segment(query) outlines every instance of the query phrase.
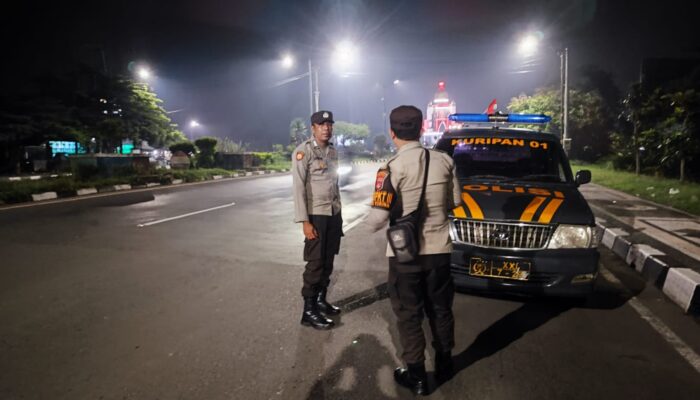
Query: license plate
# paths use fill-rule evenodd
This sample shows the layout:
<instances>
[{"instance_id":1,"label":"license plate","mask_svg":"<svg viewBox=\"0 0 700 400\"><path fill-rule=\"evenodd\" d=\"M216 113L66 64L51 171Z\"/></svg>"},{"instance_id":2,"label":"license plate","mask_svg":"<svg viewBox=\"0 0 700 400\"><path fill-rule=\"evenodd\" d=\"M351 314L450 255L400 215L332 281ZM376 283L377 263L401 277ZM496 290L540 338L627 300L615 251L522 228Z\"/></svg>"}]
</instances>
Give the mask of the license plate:
<instances>
[{"instance_id":1,"label":"license plate","mask_svg":"<svg viewBox=\"0 0 700 400\"><path fill-rule=\"evenodd\" d=\"M469 274L473 276L487 277L528 281L532 264L528 261L516 260L489 260L478 257L470 257Z\"/></svg>"}]
</instances>

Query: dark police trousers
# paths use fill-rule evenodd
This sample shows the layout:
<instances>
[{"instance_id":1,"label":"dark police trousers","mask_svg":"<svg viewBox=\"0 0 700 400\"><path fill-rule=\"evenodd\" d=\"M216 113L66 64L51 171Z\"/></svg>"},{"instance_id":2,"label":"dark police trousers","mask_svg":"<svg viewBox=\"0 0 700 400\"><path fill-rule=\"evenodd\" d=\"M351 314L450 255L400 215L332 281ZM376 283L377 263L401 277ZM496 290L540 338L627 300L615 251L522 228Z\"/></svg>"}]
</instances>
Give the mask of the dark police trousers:
<instances>
[{"instance_id":1,"label":"dark police trousers","mask_svg":"<svg viewBox=\"0 0 700 400\"><path fill-rule=\"evenodd\" d=\"M309 220L315 228L319 238L312 240L305 239L304 255L304 259L307 263L303 275L303 287L301 292L303 297L311 297L316 295L324 288L328 287L333 269L334 256L339 253L340 242L342 234L342 219L340 212L333 216L309 215Z\"/></svg>"},{"instance_id":2,"label":"dark police trousers","mask_svg":"<svg viewBox=\"0 0 700 400\"><path fill-rule=\"evenodd\" d=\"M388 290L393 310L398 320L398 330L403 350L402 357L407 364L424 363L426 342L422 326L424 311L428 318L433 338L433 347L438 352L449 352L454 346L454 319L452 311L452 306L454 295L454 285L450 270L450 254L436 254L434 255L420 255L413 263L407 264L398 263L395 257L389 257L389 269Z\"/></svg>"}]
</instances>

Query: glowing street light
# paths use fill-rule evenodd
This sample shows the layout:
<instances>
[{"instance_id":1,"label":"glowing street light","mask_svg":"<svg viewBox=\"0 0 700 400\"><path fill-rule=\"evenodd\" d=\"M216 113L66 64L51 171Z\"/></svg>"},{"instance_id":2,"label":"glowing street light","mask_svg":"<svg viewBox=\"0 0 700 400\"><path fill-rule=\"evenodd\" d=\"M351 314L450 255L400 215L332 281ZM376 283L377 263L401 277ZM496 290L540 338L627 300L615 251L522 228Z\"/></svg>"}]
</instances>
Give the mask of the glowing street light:
<instances>
[{"instance_id":1,"label":"glowing street light","mask_svg":"<svg viewBox=\"0 0 700 400\"><path fill-rule=\"evenodd\" d=\"M294 59L291 55L287 54L285 54L282 58L281 62L282 62L283 67L287 69L292 67L294 64Z\"/></svg>"},{"instance_id":2,"label":"glowing street light","mask_svg":"<svg viewBox=\"0 0 700 400\"><path fill-rule=\"evenodd\" d=\"M352 42L345 40L338 43L332 56L332 61L337 72L344 76L348 76L357 63L359 58L358 55L359 52L356 46Z\"/></svg>"},{"instance_id":3,"label":"glowing street light","mask_svg":"<svg viewBox=\"0 0 700 400\"><path fill-rule=\"evenodd\" d=\"M527 34L521 39L518 45L518 51L522 56L527 57L534 55L536 53L540 38L534 34Z\"/></svg>"},{"instance_id":4,"label":"glowing street light","mask_svg":"<svg viewBox=\"0 0 700 400\"><path fill-rule=\"evenodd\" d=\"M294 76L276 83L275 86L279 86L307 77L309 78L309 88L310 110L312 114L320 108L319 104L320 94L318 79L319 68L318 65L312 63L311 59L308 59L308 71L304 73ZM348 75L348 67L352 67L357 58L357 48L350 41L344 41L339 44L334 53L333 58L333 62L336 67L342 66L342 70L337 68L344 73L344 77ZM294 64L294 57L290 54L285 54L280 61L284 68L291 68Z\"/></svg>"},{"instance_id":5,"label":"glowing street light","mask_svg":"<svg viewBox=\"0 0 700 400\"><path fill-rule=\"evenodd\" d=\"M568 132L568 97L569 93L568 86L568 48L565 48L557 50L560 60L560 76L561 98L561 105L560 109L562 118L562 145L565 151L568 152L569 143ZM528 34L522 37L518 44L518 50L521 55L525 57L533 56L537 51L539 43L543 38L543 33L539 32Z\"/></svg>"},{"instance_id":6,"label":"glowing street light","mask_svg":"<svg viewBox=\"0 0 700 400\"><path fill-rule=\"evenodd\" d=\"M396 85L400 84L400 80L399 79L395 79L393 82L394 85Z\"/></svg>"},{"instance_id":7,"label":"glowing street light","mask_svg":"<svg viewBox=\"0 0 700 400\"><path fill-rule=\"evenodd\" d=\"M191 120L190 123L190 127L195 128L201 125L199 123L197 120Z\"/></svg>"},{"instance_id":8,"label":"glowing street light","mask_svg":"<svg viewBox=\"0 0 700 400\"><path fill-rule=\"evenodd\" d=\"M140 79L144 80L148 80L152 75L151 71L146 67L142 67L144 66L137 68L137 75Z\"/></svg>"}]
</instances>

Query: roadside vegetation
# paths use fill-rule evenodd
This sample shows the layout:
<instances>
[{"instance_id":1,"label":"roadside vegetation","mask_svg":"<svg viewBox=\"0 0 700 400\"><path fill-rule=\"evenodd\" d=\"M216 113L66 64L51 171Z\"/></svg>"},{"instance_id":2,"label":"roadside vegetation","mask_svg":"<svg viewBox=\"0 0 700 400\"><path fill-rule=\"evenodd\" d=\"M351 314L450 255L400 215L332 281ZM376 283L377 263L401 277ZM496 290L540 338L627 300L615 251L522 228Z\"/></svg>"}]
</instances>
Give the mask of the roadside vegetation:
<instances>
[{"instance_id":1,"label":"roadside vegetation","mask_svg":"<svg viewBox=\"0 0 700 400\"><path fill-rule=\"evenodd\" d=\"M211 168L209 169L195 169L175 170L159 169L148 173L109 177L95 177L87 179L77 179L72 176L66 176L37 180L7 181L0 181L0 204L6 204L32 201L32 194L38 194L48 192L56 192L59 197L66 197L73 196L78 189L94 188L100 191L113 186L127 184L137 187L142 187L154 183L164 185L172 184L176 180L182 180L182 182L195 182L215 179L214 176L228 177L237 176L248 171L243 170L227 170L219 168ZM282 168L271 168L258 168L258 170L281 170Z\"/></svg>"},{"instance_id":2,"label":"roadside vegetation","mask_svg":"<svg viewBox=\"0 0 700 400\"><path fill-rule=\"evenodd\" d=\"M692 214L700 216L700 184L689 182L679 182L679 180L645 175L637 175L633 172L614 170L611 162L593 164L578 162L572 162L572 168L573 172L584 169L590 170L592 174L592 182L604 186L624 192L640 198L688 212Z\"/></svg>"}]
</instances>

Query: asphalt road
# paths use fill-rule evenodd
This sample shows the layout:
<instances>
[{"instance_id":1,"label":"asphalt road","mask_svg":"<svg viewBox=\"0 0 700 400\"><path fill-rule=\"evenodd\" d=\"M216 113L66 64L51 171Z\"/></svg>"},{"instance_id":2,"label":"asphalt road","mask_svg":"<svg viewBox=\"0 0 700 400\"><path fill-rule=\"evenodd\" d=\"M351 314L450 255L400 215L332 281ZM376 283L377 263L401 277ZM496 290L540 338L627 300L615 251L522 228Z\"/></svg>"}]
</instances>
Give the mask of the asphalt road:
<instances>
[{"instance_id":1,"label":"asphalt road","mask_svg":"<svg viewBox=\"0 0 700 400\"><path fill-rule=\"evenodd\" d=\"M294 223L289 174L141 191L20 208L0 210L0 399L390 399L412 397L394 384L391 373L398 362L398 338L384 284L387 272L383 232L372 233L360 223L371 194L373 165L360 167L358 180L342 189L346 230L329 297L345 307L338 327L325 333L300 326L302 229ZM601 248L603 270L595 296L584 303L550 299L528 299L458 294L455 301L458 376L430 394L434 399L697 399L700 394L700 373L681 353L699 354L698 321L686 316L606 249Z\"/></svg>"}]
</instances>

